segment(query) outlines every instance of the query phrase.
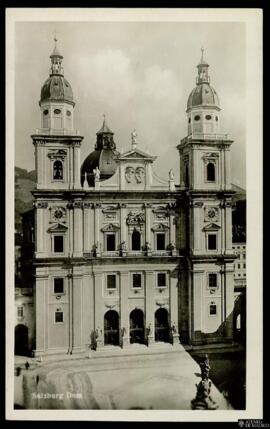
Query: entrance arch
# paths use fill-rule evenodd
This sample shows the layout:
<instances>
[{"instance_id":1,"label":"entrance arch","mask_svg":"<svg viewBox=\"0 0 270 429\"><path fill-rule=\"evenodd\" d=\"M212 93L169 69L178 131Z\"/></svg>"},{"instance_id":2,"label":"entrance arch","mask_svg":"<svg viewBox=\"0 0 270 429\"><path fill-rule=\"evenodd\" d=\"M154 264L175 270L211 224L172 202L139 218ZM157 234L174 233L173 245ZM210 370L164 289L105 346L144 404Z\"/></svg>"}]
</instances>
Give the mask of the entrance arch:
<instances>
[{"instance_id":1,"label":"entrance arch","mask_svg":"<svg viewBox=\"0 0 270 429\"><path fill-rule=\"evenodd\" d=\"M104 345L119 345L119 317L118 313L114 310L110 310L104 314Z\"/></svg>"},{"instance_id":2,"label":"entrance arch","mask_svg":"<svg viewBox=\"0 0 270 429\"><path fill-rule=\"evenodd\" d=\"M145 337L144 336L144 315L142 310L138 309L135 309L131 311L130 316L130 343L137 343L144 344Z\"/></svg>"},{"instance_id":3,"label":"entrance arch","mask_svg":"<svg viewBox=\"0 0 270 429\"><path fill-rule=\"evenodd\" d=\"M155 341L165 342L169 342L169 318L168 311L164 308L159 308L155 313Z\"/></svg>"},{"instance_id":4,"label":"entrance arch","mask_svg":"<svg viewBox=\"0 0 270 429\"><path fill-rule=\"evenodd\" d=\"M15 328L15 355L20 355L24 356L29 354L28 346L28 327L22 324L18 324Z\"/></svg>"}]
</instances>

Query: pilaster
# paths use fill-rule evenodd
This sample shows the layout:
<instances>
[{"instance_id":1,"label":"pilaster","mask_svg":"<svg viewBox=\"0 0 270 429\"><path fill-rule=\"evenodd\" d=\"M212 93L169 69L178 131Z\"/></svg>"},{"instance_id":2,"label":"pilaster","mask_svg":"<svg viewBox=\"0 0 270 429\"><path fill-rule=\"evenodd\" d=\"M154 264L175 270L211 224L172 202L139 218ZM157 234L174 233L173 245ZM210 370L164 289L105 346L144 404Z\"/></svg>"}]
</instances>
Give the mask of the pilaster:
<instances>
[{"instance_id":1,"label":"pilaster","mask_svg":"<svg viewBox=\"0 0 270 429\"><path fill-rule=\"evenodd\" d=\"M128 278L129 274L130 273L121 271L120 274L120 326L122 341L122 346L124 347L129 344L129 322L128 301Z\"/></svg>"},{"instance_id":2,"label":"pilaster","mask_svg":"<svg viewBox=\"0 0 270 429\"><path fill-rule=\"evenodd\" d=\"M100 347L104 345L104 317L102 309L103 307L103 283L102 281L103 277L103 273L101 272L94 272L94 293L95 323L95 327L96 335L97 347Z\"/></svg>"},{"instance_id":3,"label":"pilaster","mask_svg":"<svg viewBox=\"0 0 270 429\"><path fill-rule=\"evenodd\" d=\"M145 273L146 277L145 286L145 307L146 325L146 329L148 333L148 345L150 345L154 343L155 327L155 320L154 316L155 310L155 300L154 277L154 272L152 271L146 271Z\"/></svg>"}]
</instances>

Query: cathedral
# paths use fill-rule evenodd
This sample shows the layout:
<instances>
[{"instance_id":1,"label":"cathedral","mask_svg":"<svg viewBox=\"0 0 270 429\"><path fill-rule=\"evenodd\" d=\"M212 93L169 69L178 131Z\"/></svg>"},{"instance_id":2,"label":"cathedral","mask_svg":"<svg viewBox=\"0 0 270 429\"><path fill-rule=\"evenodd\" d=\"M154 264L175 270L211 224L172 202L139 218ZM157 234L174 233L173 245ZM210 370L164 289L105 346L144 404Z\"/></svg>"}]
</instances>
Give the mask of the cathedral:
<instances>
[{"instance_id":1,"label":"cathedral","mask_svg":"<svg viewBox=\"0 0 270 429\"><path fill-rule=\"evenodd\" d=\"M170 170L166 179L160 178L155 172L156 156L141 150L135 129L131 134L130 148L126 153L119 152L114 135L105 117L100 129L96 133L96 145L81 164L80 152L83 138L76 130L73 117L75 105L71 86L64 76L63 58L56 44L50 57L51 65L49 77L42 86L39 102L41 125L32 136L35 153L37 180L34 192L35 221L34 288L35 316L35 356L72 354L85 355L90 349L97 350L107 346L124 348L136 343L150 347L158 343L169 343L173 347L180 343L194 345L214 343L231 343L233 334L232 317L234 301L234 253L232 247L232 195L230 171L230 147L233 142L224 134L220 133L221 112L218 95L210 84L209 67L203 55L197 67L196 84L187 101L187 130L177 147L179 158L179 178Z\"/></svg>"}]
</instances>

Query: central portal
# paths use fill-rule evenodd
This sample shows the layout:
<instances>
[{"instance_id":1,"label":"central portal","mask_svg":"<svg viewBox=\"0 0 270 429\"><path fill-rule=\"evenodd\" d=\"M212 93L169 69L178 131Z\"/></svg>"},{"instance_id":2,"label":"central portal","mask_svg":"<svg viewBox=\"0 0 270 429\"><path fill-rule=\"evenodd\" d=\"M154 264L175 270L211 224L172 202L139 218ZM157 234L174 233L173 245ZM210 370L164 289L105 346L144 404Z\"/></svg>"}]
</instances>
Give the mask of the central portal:
<instances>
[{"instance_id":1,"label":"central portal","mask_svg":"<svg viewBox=\"0 0 270 429\"><path fill-rule=\"evenodd\" d=\"M165 342L169 342L169 322L168 311L164 308L159 308L155 313L155 341Z\"/></svg>"},{"instance_id":2,"label":"central portal","mask_svg":"<svg viewBox=\"0 0 270 429\"><path fill-rule=\"evenodd\" d=\"M144 344L144 316L143 311L139 309L134 309L130 314L130 343L137 343Z\"/></svg>"},{"instance_id":3,"label":"central portal","mask_svg":"<svg viewBox=\"0 0 270 429\"><path fill-rule=\"evenodd\" d=\"M119 345L119 316L117 312L113 310L107 311L104 317L104 345Z\"/></svg>"}]
</instances>

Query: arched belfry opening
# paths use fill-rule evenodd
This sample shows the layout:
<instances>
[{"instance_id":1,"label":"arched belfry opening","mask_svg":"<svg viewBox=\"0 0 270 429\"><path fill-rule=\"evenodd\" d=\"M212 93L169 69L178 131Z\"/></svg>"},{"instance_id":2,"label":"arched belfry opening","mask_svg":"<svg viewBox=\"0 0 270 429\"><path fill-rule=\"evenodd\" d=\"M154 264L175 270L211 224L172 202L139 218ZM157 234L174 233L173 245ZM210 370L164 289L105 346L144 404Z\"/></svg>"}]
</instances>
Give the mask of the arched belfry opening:
<instances>
[{"instance_id":1,"label":"arched belfry opening","mask_svg":"<svg viewBox=\"0 0 270 429\"><path fill-rule=\"evenodd\" d=\"M207 181L215 182L216 178L215 169L215 164L211 162L210 161L207 165Z\"/></svg>"},{"instance_id":2,"label":"arched belfry opening","mask_svg":"<svg viewBox=\"0 0 270 429\"><path fill-rule=\"evenodd\" d=\"M53 179L56 180L63 180L63 165L61 161L59 160L55 160L53 164Z\"/></svg>"}]
</instances>

